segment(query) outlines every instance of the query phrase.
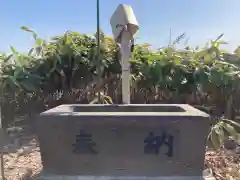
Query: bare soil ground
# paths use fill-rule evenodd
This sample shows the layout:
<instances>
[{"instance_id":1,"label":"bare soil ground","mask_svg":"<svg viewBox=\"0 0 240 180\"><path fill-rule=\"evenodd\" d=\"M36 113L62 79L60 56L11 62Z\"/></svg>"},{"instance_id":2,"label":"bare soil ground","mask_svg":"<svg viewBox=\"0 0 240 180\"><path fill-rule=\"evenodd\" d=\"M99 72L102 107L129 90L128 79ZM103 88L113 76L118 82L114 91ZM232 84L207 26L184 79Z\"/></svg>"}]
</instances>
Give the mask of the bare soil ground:
<instances>
[{"instance_id":1,"label":"bare soil ground","mask_svg":"<svg viewBox=\"0 0 240 180\"><path fill-rule=\"evenodd\" d=\"M37 139L34 133L33 129L28 126L21 125L14 128L7 129L7 132L4 150L4 158L5 176L7 180L34 180L40 173L42 168L40 154ZM205 159L205 166L211 170L214 176L217 180L240 180L240 155L232 151L227 152L222 150L220 151L212 151L208 150L206 154Z\"/></svg>"}]
</instances>

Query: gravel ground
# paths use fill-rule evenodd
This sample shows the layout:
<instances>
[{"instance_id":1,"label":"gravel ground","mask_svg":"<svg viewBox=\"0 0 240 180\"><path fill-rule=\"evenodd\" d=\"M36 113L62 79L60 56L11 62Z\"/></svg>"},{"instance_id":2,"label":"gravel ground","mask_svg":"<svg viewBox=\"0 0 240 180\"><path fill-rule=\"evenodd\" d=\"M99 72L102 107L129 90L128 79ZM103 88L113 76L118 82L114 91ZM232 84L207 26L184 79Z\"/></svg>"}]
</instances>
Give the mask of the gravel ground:
<instances>
[{"instance_id":1,"label":"gravel ground","mask_svg":"<svg viewBox=\"0 0 240 180\"><path fill-rule=\"evenodd\" d=\"M26 127L22 126L24 127L12 128L8 129L5 138L6 139L4 149L4 160L5 176L7 180L24 180L33 179L29 177L33 177L39 174L42 168L40 155L39 148L36 136L34 135L32 131L29 127Z\"/></svg>"},{"instance_id":2,"label":"gravel ground","mask_svg":"<svg viewBox=\"0 0 240 180\"><path fill-rule=\"evenodd\" d=\"M4 150L5 176L7 180L34 180L36 176L38 176L42 168L41 161L37 139L33 132L29 128L23 127L8 129L5 144ZM207 151L205 158L205 164L206 168L210 169L217 180L240 180L240 154L237 154L232 151Z\"/></svg>"},{"instance_id":3,"label":"gravel ground","mask_svg":"<svg viewBox=\"0 0 240 180\"><path fill-rule=\"evenodd\" d=\"M240 180L240 154L236 153L236 151L235 150L229 151L223 150L221 151L207 151L205 157L205 167L211 169L214 177L218 180Z\"/></svg>"}]
</instances>

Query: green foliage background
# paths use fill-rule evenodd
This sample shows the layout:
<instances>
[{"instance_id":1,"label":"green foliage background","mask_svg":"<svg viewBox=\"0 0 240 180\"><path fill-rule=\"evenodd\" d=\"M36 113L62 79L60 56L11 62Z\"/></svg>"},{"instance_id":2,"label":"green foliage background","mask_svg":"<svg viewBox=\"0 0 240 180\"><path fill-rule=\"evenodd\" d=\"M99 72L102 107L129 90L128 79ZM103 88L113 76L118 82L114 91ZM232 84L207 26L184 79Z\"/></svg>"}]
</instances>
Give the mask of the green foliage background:
<instances>
[{"instance_id":1,"label":"green foliage background","mask_svg":"<svg viewBox=\"0 0 240 180\"><path fill-rule=\"evenodd\" d=\"M35 114L62 103L102 103L105 95L110 96L114 103L121 103L121 72L119 48L112 38L105 36L101 31L100 42L100 58L97 59L96 35L91 37L77 32L67 31L64 35L54 37L49 41L43 40L32 30L25 27L20 28L32 34L36 44L29 50L28 54L19 53L14 47L10 47L12 52L10 55L4 54L0 54L1 68L1 74L0 78L3 125L6 126L10 124L16 115ZM177 39L168 45L168 46L155 51L151 50L149 44L135 45L133 55L130 61L132 74L131 99L132 103L180 103L197 104L201 105L205 103L218 105L218 109L224 109L226 102L232 95L237 93L240 85L240 60L239 62L240 48L236 49L235 54L232 55L225 53L219 47L226 42L221 41L223 34L219 36L216 40L212 40L209 45L203 48L196 47L192 48L187 46L183 49L177 49L176 47L179 42L185 38L185 34L181 34ZM212 140L214 135L222 136L224 132L218 129L226 126L226 123L217 123L218 131L213 131ZM220 140L215 138L214 142L219 144ZM228 128L227 132L234 132Z\"/></svg>"}]
</instances>

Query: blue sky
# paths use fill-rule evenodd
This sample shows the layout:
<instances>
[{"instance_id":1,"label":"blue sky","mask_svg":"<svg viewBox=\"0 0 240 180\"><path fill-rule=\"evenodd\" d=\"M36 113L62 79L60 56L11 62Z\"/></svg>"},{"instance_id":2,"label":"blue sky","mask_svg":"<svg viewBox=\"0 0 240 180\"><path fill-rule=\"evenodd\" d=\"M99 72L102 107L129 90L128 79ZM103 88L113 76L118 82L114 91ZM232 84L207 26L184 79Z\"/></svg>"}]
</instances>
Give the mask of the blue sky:
<instances>
[{"instance_id":1,"label":"blue sky","mask_svg":"<svg viewBox=\"0 0 240 180\"><path fill-rule=\"evenodd\" d=\"M154 48L161 47L168 44L169 40L169 32L171 28L173 38L184 32L189 36L189 44L193 46L197 44L204 45L206 41L216 38L219 34L224 33L224 39L229 43L224 47L229 50L234 50L235 47L240 44L240 0L232 0L230 1L224 0L148 0L100 0L101 26L105 34L111 35L111 30L109 20L112 14L119 3L129 4L133 8L140 26L140 30L138 34L138 42L146 42L152 44ZM30 48L33 42L31 35L21 30L19 26L26 26L36 31L39 36L43 38L48 38L55 35L60 35L69 29L75 31L92 34L96 32L96 10L95 8L96 0L18 0L2 0L0 8L0 20L1 24L0 33L0 52L4 52L9 51L9 46L12 45L20 51L25 51Z\"/></svg>"}]
</instances>

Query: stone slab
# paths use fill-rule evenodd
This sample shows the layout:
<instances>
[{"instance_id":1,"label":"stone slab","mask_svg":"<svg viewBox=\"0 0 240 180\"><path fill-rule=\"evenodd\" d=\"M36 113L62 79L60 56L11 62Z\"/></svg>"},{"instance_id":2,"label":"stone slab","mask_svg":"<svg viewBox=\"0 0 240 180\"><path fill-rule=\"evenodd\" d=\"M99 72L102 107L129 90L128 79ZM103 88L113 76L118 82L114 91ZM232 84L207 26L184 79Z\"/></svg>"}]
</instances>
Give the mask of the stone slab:
<instances>
[{"instance_id":1,"label":"stone slab","mask_svg":"<svg viewBox=\"0 0 240 180\"><path fill-rule=\"evenodd\" d=\"M110 177L122 177L132 176L153 178L156 177L185 177L201 177L204 166L205 145L210 126L209 117L206 113L200 111L188 105L176 105L172 104L152 105L143 105L72 105L62 105L45 112L40 115L36 122L36 127L40 145L40 149L44 172L48 174L67 175L75 177L79 176Z\"/></svg>"},{"instance_id":2,"label":"stone slab","mask_svg":"<svg viewBox=\"0 0 240 180\"><path fill-rule=\"evenodd\" d=\"M47 177L41 177L37 180L217 180L213 177L188 177L190 176L186 177L153 177L155 178L147 177L115 177L105 176L99 177L93 176L89 177L81 176L49 176Z\"/></svg>"}]
</instances>

